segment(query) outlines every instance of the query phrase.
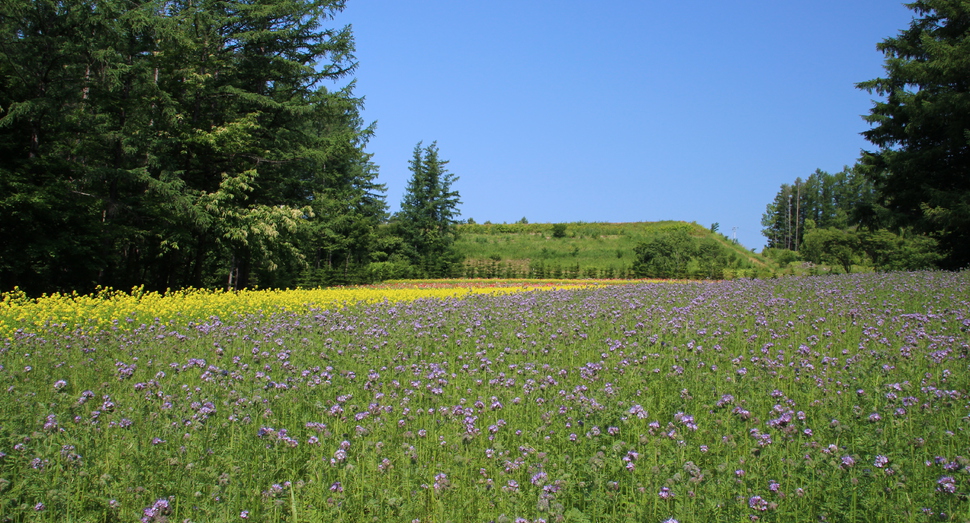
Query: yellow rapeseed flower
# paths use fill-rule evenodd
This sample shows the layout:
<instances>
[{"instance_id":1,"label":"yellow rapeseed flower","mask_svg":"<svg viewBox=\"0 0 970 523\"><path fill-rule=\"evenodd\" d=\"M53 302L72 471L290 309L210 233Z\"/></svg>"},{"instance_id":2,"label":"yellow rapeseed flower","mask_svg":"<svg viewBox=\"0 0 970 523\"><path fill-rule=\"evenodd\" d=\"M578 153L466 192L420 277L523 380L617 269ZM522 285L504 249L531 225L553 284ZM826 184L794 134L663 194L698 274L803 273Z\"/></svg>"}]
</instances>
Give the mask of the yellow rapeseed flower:
<instances>
[{"instance_id":1,"label":"yellow rapeseed flower","mask_svg":"<svg viewBox=\"0 0 970 523\"><path fill-rule=\"evenodd\" d=\"M18 330L28 332L85 330L94 331L135 328L143 324L155 323L183 325L215 318L230 320L236 316L256 313L297 312L341 307L361 303L409 301L424 298L448 298L476 294L503 294L533 290L582 288L589 286L590 282L564 283L508 282L503 286L493 286L486 282L473 284L449 282L445 284L358 287L284 290L245 290L230 292L221 290L187 289L163 293L147 292L142 288L134 288L130 293L104 288L91 295L67 294L52 294L29 300L19 289L0 295L0 339L12 339Z\"/></svg>"}]
</instances>

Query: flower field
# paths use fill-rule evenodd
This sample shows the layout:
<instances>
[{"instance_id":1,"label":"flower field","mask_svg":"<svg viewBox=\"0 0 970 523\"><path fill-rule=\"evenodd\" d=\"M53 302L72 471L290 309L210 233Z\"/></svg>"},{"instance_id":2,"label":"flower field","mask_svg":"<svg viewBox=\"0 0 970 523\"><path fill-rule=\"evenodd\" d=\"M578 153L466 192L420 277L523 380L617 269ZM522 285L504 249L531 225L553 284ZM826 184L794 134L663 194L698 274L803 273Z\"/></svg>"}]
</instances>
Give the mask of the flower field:
<instances>
[{"instance_id":1,"label":"flower field","mask_svg":"<svg viewBox=\"0 0 970 523\"><path fill-rule=\"evenodd\" d=\"M3 301L0 374L0 521L171 522L193 521L610 522L804 521L889 522L970 521L970 272L869 274L820 278L636 284L549 289L498 286L491 292L457 288L375 288L373 297L353 294L311 298L291 290L262 298L241 293L125 294L96 297L57 297L62 309L10 294Z\"/></svg>"},{"instance_id":2,"label":"flower field","mask_svg":"<svg viewBox=\"0 0 970 523\"><path fill-rule=\"evenodd\" d=\"M0 295L0 338L9 337L18 330L29 331L57 329L94 331L105 330L129 330L142 324L161 323L169 325L183 325L216 318L229 319L245 315L294 311L309 312L318 309L340 307L361 303L408 301L421 298L440 298L461 296L469 294L500 294L527 290L572 289L604 284L596 281L498 280L494 281L436 282L401 282L378 285L341 288L286 290L245 290L234 292L215 290L190 289L166 293L146 292L137 288L129 293L106 289L94 295L57 294L29 300L22 292L16 291Z\"/></svg>"}]
</instances>

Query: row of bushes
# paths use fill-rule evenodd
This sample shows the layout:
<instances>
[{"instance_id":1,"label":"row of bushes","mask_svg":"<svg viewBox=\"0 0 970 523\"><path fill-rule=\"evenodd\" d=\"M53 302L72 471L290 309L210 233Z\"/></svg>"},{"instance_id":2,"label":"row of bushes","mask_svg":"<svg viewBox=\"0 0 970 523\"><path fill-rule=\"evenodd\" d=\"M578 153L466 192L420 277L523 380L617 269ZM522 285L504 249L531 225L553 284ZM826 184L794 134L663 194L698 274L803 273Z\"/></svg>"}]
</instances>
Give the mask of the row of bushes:
<instances>
[{"instance_id":1,"label":"row of bushes","mask_svg":"<svg viewBox=\"0 0 970 523\"><path fill-rule=\"evenodd\" d=\"M523 261L499 261L488 259L466 260L461 277L470 278L502 279L507 278L552 279L628 279L633 277L632 266L612 267L583 267L578 263L571 264L547 263L542 260Z\"/></svg>"},{"instance_id":2,"label":"row of bushes","mask_svg":"<svg viewBox=\"0 0 970 523\"><path fill-rule=\"evenodd\" d=\"M487 259L467 260L449 276L455 278L484 279L616 279L651 278L722 279L749 278L768 278L775 275L768 268L723 268L714 274L697 262L689 264L683 272L668 276L657 273L637 273L633 265L598 267L583 267L579 263L571 264L547 263L541 260L526 260L498 261ZM298 288L310 288L370 284L388 280L425 278L420 268L403 262L374 262L361 267L339 268L325 268L303 271L298 281Z\"/></svg>"}]
</instances>

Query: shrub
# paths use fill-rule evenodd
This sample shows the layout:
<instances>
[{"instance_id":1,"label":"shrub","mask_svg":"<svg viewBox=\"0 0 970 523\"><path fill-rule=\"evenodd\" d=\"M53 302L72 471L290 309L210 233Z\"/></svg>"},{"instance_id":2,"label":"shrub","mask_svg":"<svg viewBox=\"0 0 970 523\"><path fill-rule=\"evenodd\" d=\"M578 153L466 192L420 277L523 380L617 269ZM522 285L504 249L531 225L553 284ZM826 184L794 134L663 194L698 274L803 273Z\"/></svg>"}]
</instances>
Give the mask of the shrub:
<instances>
[{"instance_id":1,"label":"shrub","mask_svg":"<svg viewBox=\"0 0 970 523\"><path fill-rule=\"evenodd\" d=\"M553 224L552 229L552 238L565 238L566 236L567 225L564 223L556 223L558 224Z\"/></svg>"}]
</instances>

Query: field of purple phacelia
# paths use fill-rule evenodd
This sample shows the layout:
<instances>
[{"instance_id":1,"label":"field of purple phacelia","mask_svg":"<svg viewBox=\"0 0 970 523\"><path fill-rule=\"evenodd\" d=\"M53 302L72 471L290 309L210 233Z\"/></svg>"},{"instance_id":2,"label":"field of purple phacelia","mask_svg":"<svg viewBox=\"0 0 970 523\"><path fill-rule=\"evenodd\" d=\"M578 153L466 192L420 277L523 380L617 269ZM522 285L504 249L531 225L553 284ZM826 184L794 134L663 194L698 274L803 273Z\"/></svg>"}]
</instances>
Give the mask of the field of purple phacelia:
<instances>
[{"instance_id":1,"label":"field of purple phacelia","mask_svg":"<svg viewBox=\"0 0 970 523\"><path fill-rule=\"evenodd\" d=\"M970 521L970 273L923 272L668 284L658 283L349 305L334 309L202 319L179 326L159 322L124 331L19 331L0 347L0 522L56 521L101 522L628 522L895 522Z\"/></svg>"}]
</instances>

